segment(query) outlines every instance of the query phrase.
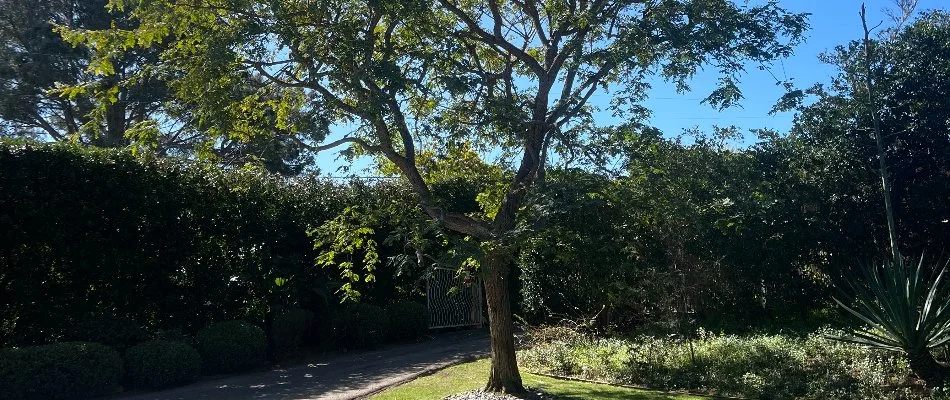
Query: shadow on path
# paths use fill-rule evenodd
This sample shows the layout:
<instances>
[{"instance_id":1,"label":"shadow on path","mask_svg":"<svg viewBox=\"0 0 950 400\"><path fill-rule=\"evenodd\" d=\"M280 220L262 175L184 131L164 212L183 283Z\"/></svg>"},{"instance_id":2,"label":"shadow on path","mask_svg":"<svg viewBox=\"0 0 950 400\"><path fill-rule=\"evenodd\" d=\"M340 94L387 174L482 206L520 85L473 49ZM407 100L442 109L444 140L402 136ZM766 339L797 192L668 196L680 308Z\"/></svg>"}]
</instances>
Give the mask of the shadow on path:
<instances>
[{"instance_id":1,"label":"shadow on path","mask_svg":"<svg viewBox=\"0 0 950 400\"><path fill-rule=\"evenodd\" d=\"M467 331L440 335L432 340L420 343L394 346L373 351L343 354L302 365L200 382L191 385L158 392L143 393L117 397L113 400L179 400L232 399L292 399L341 400L358 398L424 373L476 355L487 354L489 347L488 334L482 331Z\"/></svg>"}]
</instances>

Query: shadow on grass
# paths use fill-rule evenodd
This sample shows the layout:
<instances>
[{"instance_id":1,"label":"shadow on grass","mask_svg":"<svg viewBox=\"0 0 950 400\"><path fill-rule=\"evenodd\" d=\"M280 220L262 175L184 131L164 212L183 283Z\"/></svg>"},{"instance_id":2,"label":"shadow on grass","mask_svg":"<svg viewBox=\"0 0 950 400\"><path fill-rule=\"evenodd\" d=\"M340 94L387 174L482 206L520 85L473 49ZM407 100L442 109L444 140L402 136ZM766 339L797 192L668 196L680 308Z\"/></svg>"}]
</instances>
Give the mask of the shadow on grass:
<instances>
[{"instance_id":1,"label":"shadow on grass","mask_svg":"<svg viewBox=\"0 0 950 400\"><path fill-rule=\"evenodd\" d=\"M533 387L556 396L560 399L571 400L587 400L591 399L604 400L675 400L698 399L698 397L658 392L643 391L632 389L578 382L558 380L550 378L532 376L529 384Z\"/></svg>"}]
</instances>

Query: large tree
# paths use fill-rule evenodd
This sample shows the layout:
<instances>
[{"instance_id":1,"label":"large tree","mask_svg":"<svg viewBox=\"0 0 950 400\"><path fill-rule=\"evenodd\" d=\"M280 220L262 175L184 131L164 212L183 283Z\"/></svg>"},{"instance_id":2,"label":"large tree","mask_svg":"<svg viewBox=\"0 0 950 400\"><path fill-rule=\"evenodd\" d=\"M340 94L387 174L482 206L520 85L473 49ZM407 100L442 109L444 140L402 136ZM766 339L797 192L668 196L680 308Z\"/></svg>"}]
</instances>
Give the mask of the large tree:
<instances>
[{"instance_id":1,"label":"large tree","mask_svg":"<svg viewBox=\"0 0 950 400\"><path fill-rule=\"evenodd\" d=\"M221 120L196 119L186 102L173 102L161 70L154 68L162 47L136 49L110 58L105 63L95 62L86 46L73 46L56 31L56 26L76 30L100 30L112 27L131 29L137 24L125 11L106 8L107 0L0 0L0 89L5 94L0 99L0 136L27 137L47 141L72 141L96 147L123 147L133 144L151 149L159 155L209 156L226 165L239 165L249 162L263 164L274 172L295 173L312 164L312 156L270 121L277 112L270 110L258 114L253 124L245 124L244 129L257 129L256 135L246 135L230 140L210 140L207 131L222 128ZM255 92L262 82L249 75L243 83L233 85L232 98L243 98L245 94ZM96 72L109 72L103 77Z\"/></svg>"},{"instance_id":2,"label":"large tree","mask_svg":"<svg viewBox=\"0 0 950 400\"><path fill-rule=\"evenodd\" d=\"M293 110L317 110L303 115L329 115L333 118L320 122L353 129L331 142L315 136L301 140L317 152L346 144L357 154L376 154L390 161L416 192L423 210L445 227L481 242L480 270L486 294L491 333L492 365L487 390L519 393L523 388L515 357L509 289L518 212L525 206L528 191L539 181L550 163L605 151L587 140L590 128L596 126L591 99L599 90L613 95L616 110L636 120L648 114L639 104L647 95L650 77L660 75L687 91L690 78L705 65L720 72L719 86L707 99L713 106L726 107L742 97L736 81L748 61L760 65L790 54L806 27L805 15L787 13L774 1L742 6L727 0L274 0L112 0L113 7L130 9L140 25L130 30L115 29L67 34L98 50L105 60L136 48L165 45L159 66L177 77L172 86L180 99L188 99L197 118L212 118L229 109L231 119L254 114L260 107L256 98L276 99L276 125L293 133L308 122L292 118ZM503 191L484 203L485 213L462 213L438 203L418 167L417 156L422 149L438 149L465 142L513 170ZM227 94L245 74L255 74L267 83L237 103Z\"/></svg>"}]
</instances>

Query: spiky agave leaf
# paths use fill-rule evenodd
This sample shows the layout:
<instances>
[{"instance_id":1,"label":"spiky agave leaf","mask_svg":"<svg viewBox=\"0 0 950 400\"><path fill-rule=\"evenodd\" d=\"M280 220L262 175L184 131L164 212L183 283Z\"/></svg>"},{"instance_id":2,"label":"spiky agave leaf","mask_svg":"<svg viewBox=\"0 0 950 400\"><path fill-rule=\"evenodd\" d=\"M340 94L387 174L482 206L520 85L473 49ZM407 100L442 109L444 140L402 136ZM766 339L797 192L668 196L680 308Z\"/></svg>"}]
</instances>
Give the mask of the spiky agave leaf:
<instances>
[{"instance_id":1,"label":"spiky agave leaf","mask_svg":"<svg viewBox=\"0 0 950 400\"><path fill-rule=\"evenodd\" d=\"M892 351L910 353L934 348L950 342L950 299L947 294L950 288L945 277L948 263L935 262L934 274L927 274L924 255L922 255L917 263L908 263L902 258L877 264L868 264L848 273L843 285L837 285L844 298L852 298L851 306L834 297L836 303L872 328L868 331L853 332L846 336L829 336L834 339Z\"/></svg>"}]
</instances>

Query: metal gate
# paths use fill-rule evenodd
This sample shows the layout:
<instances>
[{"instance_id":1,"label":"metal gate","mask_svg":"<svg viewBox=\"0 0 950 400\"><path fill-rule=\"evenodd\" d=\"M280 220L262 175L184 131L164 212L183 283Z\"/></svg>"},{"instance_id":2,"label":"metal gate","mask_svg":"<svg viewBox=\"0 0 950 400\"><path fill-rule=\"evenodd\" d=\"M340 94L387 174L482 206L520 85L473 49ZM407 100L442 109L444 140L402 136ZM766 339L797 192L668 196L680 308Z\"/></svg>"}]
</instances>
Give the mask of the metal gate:
<instances>
[{"instance_id":1,"label":"metal gate","mask_svg":"<svg viewBox=\"0 0 950 400\"><path fill-rule=\"evenodd\" d=\"M436 267L430 275L427 281L427 303L429 314L429 329L469 326L479 326L483 324L482 292L480 283L472 277L460 275L456 269Z\"/></svg>"}]
</instances>

